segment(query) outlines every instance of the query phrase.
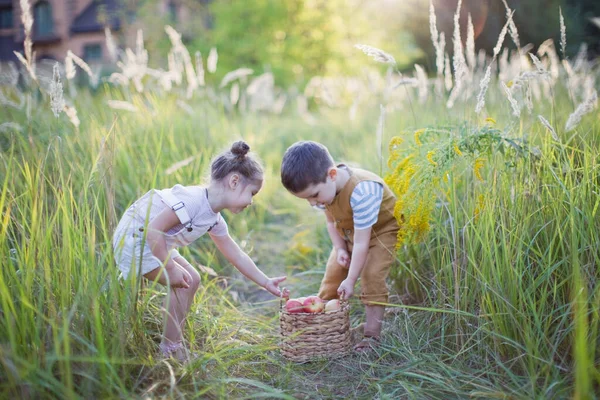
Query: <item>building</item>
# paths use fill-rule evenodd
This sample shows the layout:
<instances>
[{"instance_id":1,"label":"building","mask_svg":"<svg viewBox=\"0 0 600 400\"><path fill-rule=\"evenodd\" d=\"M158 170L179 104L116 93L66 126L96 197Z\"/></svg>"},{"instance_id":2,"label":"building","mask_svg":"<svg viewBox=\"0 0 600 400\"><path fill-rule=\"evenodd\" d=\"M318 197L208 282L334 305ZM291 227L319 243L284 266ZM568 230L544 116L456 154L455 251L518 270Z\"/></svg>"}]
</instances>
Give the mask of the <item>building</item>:
<instances>
[{"instance_id":1,"label":"building","mask_svg":"<svg viewBox=\"0 0 600 400\"><path fill-rule=\"evenodd\" d=\"M106 45L105 34L105 27L109 27L111 31L117 33L123 30L123 21L132 21L134 17L124 9L120 0L29 0L34 21L32 32L33 49L36 53L37 59L46 59L63 60L69 50L89 63L108 62L109 56ZM21 19L20 4L19 0L0 0L0 62L17 61L14 51L23 52L24 31ZM174 0L158 0L159 13L168 15L177 20L181 15L185 20L185 10Z\"/></svg>"}]
</instances>

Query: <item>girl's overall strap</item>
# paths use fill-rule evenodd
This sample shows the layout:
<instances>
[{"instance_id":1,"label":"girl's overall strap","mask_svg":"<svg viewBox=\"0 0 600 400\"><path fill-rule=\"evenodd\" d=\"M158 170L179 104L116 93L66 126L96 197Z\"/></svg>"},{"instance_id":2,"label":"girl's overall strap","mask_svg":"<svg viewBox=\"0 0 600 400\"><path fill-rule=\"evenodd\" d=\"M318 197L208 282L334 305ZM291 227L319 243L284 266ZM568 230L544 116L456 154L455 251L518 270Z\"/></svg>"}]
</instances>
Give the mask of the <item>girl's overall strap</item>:
<instances>
[{"instance_id":1,"label":"girl's overall strap","mask_svg":"<svg viewBox=\"0 0 600 400\"><path fill-rule=\"evenodd\" d=\"M183 225L190 223L191 219L186 209L185 204L172 194L170 190L161 190L160 193L161 198L165 201L170 208L174 211L180 220Z\"/></svg>"}]
</instances>

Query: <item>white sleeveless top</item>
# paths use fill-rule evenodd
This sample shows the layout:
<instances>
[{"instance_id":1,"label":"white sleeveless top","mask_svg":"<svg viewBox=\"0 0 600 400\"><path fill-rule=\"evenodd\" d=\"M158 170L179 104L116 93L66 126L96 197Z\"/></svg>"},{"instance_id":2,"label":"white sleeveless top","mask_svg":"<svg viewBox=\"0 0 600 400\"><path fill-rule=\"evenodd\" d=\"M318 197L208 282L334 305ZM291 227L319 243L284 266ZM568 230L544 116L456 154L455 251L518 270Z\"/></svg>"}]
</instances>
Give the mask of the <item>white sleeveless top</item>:
<instances>
[{"instance_id":1,"label":"white sleeveless top","mask_svg":"<svg viewBox=\"0 0 600 400\"><path fill-rule=\"evenodd\" d=\"M161 266L162 262L152 254L145 237L149 223L161 212L170 206L180 219L180 223L164 234L167 246L171 259L180 255L175 248L188 245L206 233L216 236L224 236L228 234L227 224L220 213L216 213L211 209L207 196L207 189L199 186L183 186L178 184L171 188L159 190L155 189L150 190L128 208L121 219L115 231L113 238L113 246L116 263L126 279L133 268L143 275Z\"/></svg>"}]
</instances>

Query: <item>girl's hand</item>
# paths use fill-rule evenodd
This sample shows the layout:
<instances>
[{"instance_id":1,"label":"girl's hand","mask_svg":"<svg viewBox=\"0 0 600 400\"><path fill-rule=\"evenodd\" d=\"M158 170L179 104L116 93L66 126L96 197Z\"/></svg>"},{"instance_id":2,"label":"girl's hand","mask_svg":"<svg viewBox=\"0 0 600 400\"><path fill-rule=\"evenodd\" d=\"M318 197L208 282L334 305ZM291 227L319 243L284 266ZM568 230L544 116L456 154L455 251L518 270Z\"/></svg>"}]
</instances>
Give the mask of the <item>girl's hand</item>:
<instances>
[{"instance_id":1,"label":"girl's hand","mask_svg":"<svg viewBox=\"0 0 600 400\"><path fill-rule=\"evenodd\" d=\"M275 296L280 297L282 293L280 289L278 287L279 283L280 283L286 279L285 275L284 277L269 278L269 279L264 287L265 289ZM287 291L288 295L289 297L289 291Z\"/></svg>"},{"instance_id":2,"label":"girl's hand","mask_svg":"<svg viewBox=\"0 0 600 400\"><path fill-rule=\"evenodd\" d=\"M179 267L175 267L167 270L167 272L169 279L170 286L174 288L182 288L186 289L190 287L189 284L191 283L192 279L188 272L183 270Z\"/></svg>"},{"instance_id":3,"label":"girl's hand","mask_svg":"<svg viewBox=\"0 0 600 400\"><path fill-rule=\"evenodd\" d=\"M336 260L338 264L345 268L349 268L350 262L350 256L347 250L339 248L336 251L337 255L337 259Z\"/></svg>"},{"instance_id":4,"label":"girl's hand","mask_svg":"<svg viewBox=\"0 0 600 400\"><path fill-rule=\"evenodd\" d=\"M354 292L354 288L355 282L354 282L348 278L343 281L342 282L338 288L337 291L338 296L340 296L340 299L348 299L353 296Z\"/></svg>"}]
</instances>

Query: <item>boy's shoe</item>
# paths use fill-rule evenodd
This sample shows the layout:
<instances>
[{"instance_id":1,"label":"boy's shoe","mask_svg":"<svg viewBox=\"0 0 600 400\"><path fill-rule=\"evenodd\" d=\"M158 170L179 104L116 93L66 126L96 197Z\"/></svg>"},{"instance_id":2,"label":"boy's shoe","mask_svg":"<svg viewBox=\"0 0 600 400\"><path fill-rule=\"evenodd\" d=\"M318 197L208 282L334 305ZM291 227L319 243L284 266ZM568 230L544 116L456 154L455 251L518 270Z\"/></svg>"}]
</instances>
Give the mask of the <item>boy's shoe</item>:
<instances>
[{"instance_id":1,"label":"boy's shoe","mask_svg":"<svg viewBox=\"0 0 600 400\"><path fill-rule=\"evenodd\" d=\"M372 351L380 345L380 338L377 336L369 336L365 335L354 347L354 351L358 353L366 353Z\"/></svg>"}]
</instances>

